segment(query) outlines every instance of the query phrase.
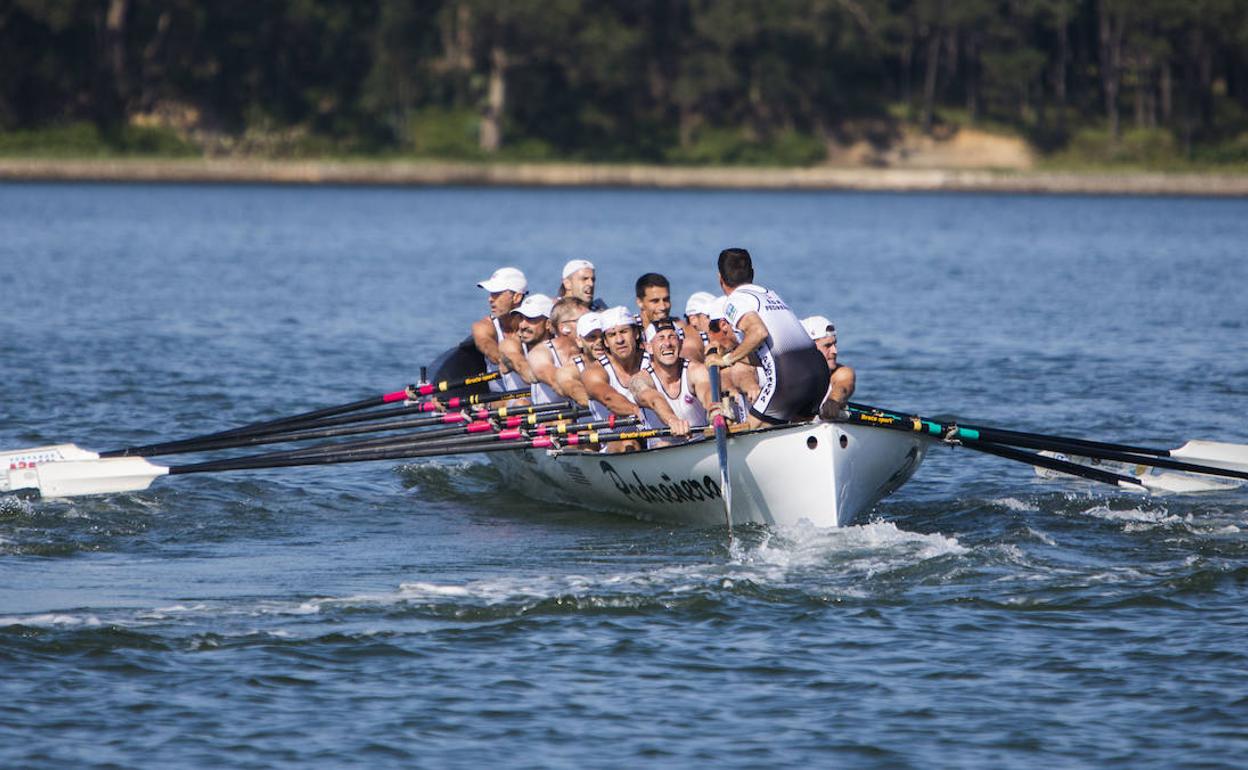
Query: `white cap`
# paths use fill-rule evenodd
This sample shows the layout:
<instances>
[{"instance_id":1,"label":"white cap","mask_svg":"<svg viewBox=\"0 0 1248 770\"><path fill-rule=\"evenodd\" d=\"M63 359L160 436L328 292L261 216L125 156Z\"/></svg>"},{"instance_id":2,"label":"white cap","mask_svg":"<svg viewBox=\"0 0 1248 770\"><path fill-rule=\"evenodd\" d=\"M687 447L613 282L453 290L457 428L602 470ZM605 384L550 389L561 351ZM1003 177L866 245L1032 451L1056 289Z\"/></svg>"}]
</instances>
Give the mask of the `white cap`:
<instances>
[{"instance_id":1,"label":"white cap","mask_svg":"<svg viewBox=\"0 0 1248 770\"><path fill-rule=\"evenodd\" d=\"M711 320L724 319L726 316L726 307L728 300L727 296L721 296L712 298L709 302L706 303L704 311Z\"/></svg>"},{"instance_id":2,"label":"white cap","mask_svg":"<svg viewBox=\"0 0 1248 770\"><path fill-rule=\"evenodd\" d=\"M576 323L576 332L579 337L584 338L591 333L595 331L602 331L601 316L595 312L589 312L581 316Z\"/></svg>"},{"instance_id":3,"label":"white cap","mask_svg":"<svg viewBox=\"0 0 1248 770\"><path fill-rule=\"evenodd\" d=\"M684 313L686 316L700 313L705 315L707 303L714 299L714 295L703 291L699 291L691 295L686 304Z\"/></svg>"},{"instance_id":4,"label":"white cap","mask_svg":"<svg viewBox=\"0 0 1248 770\"><path fill-rule=\"evenodd\" d=\"M587 268L591 270L595 269L593 263L584 259L574 259L567 262L563 268L562 274L562 278L567 278L578 271Z\"/></svg>"},{"instance_id":5,"label":"white cap","mask_svg":"<svg viewBox=\"0 0 1248 770\"><path fill-rule=\"evenodd\" d=\"M515 313L519 313L530 319L540 317L550 317L554 302L549 296L539 293L527 296L518 307L511 312Z\"/></svg>"},{"instance_id":6,"label":"white cap","mask_svg":"<svg viewBox=\"0 0 1248 770\"><path fill-rule=\"evenodd\" d=\"M801 323L812 340L817 340L829 335L835 333L835 325L827 318L820 315L816 315L801 320Z\"/></svg>"},{"instance_id":7,"label":"white cap","mask_svg":"<svg viewBox=\"0 0 1248 770\"><path fill-rule=\"evenodd\" d=\"M527 290L527 280L522 271L513 267L504 267L496 270L488 279L477 284L477 286L491 293L507 290L522 293Z\"/></svg>"},{"instance_id":8,"label":"white cap","mask_svg":"<svg viewBox=\"0 0 1248 770\"><path fill-rule=\"evenodd\" d=\"M604 332L615 327L623 325L634 325L637 323L632 313L624 306L615 306L601 313L601 327Z\"/></svg>"}]
</instances>

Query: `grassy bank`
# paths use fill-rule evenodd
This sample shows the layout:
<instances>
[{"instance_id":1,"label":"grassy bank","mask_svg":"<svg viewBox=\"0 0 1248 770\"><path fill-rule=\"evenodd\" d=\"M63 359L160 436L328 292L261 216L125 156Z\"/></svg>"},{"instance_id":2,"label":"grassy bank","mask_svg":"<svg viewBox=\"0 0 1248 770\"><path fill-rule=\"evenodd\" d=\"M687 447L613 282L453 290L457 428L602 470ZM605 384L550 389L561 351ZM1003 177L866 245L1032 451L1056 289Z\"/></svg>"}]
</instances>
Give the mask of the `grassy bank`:
<instances>
[{"instance_id":1,"label":"grassy bank","mask_svg":"<svg viewBox=\"0 0 1248 770\"><path fill-rule=\"evenodd\" d=\"M1195 173L949 170L945 169L880 169L819 166L810 168L742 167L682 167L624 164L530 163L479 163L423 161L294 161L290 160L113 158L109 159L0 158L0 181L83 181L385 185L468 185L744 189L835 189L888 191L969 191L1022 193L1248 196L1248 174Z\"/></svg>"}]
</instances>

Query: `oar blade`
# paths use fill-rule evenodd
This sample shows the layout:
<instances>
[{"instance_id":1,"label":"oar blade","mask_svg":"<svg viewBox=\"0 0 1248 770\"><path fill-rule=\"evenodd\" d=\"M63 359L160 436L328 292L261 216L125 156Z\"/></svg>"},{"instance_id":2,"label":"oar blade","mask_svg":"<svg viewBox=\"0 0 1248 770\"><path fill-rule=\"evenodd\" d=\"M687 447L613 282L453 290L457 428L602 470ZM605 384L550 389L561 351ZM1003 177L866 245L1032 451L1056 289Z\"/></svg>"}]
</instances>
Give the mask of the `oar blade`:
<instances>
[{"instance_id":1,"label":"oar blade","mask_svg":"<svg viewBox=\"0 0 1248 770\"><path fill-rule=\"evenodd\" d=\"M1093 459L1089 457L1044 451L1040 455L1137 479L1146 491L1179 494L1225 491L1240 487L1244 482L1235 480L1174 471L1165 471L1142 464ZM1036 467L1035 472L1041 477L1053 479L1078 477L1060 471ZM1124 488L1140 492L1140 487L1129 484L1119 484Z\"/></svg>"},{"instance_id":2,"label":"oar blade","mask_svg":"<svg viewBox=\"0 0 1248 770\"><path fill-rule=\"evenodd\" d=\"M97 459L99 454L82 449L73 443L60 444L5 451L0 452L0 468L8 468L27 465L68 460L76 460Z\"/></svg>"},{"instance_id":3,"label":"oar blade","mask_svg":"<svg viewBox=\"0 0 1248 770\"><path fill-rule=\"evenodd\" d=\"M43 498L57 498L144 490L148 488L154 479L167 474L169 468L155 465L140 457L121 457L115 458L72 460L42 464L8 471L9 486L12 491L36 489Z\"/></svg>"},{"instance_id":4,"label":"oar blade","mask_svg":"<svg viewBox=\"0 0 1248 770\"><path fill-rule=\"evenodd\" d=\"M1248 445L1198 440L1191 440L1178 449L1169 451L1172 458L1180 458L1184 461L1232 470L1248 472Z\"/></svg>"}]
</instances>

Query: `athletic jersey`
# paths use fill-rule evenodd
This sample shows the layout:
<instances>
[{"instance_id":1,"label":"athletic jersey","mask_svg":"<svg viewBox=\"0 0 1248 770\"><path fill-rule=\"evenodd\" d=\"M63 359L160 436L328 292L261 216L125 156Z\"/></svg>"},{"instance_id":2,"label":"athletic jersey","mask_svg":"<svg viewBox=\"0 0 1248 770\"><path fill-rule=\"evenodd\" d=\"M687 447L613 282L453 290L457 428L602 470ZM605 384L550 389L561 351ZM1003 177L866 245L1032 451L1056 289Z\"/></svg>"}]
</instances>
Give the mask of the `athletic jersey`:
<instances>
[{"instance_id":1,"label":"athletic jersey","mask_svg":"<svg viewBox=\"0 0 1248 770\"><path fill-rule=\"evenodd\" d=\"M681 371L677 396L670 396L659 380L652 366L645 369L655 387L668 403L677 418L684 420L692 427L700 427L708 425L708 418L705 409L690 387L688 380L688 361L681 359ZM655 411L643 408L643 417L647 427L656 429L666 427ZM672 443L672 439L664 439L663 443Z\"/></svg>"},{"instance_id":2,"label":"athletic jersey","mask_svg":"<svg viewBox=\"0 0 1248 770\"><path fill-rule=\"evenodd\" d=\"M768 335L755 351L760 361L758 369L760 392L750 411L766 422L775 424L812 416L817 413L827 386L829 374L826 362L797 317L777 294L759 285L745 284L735 288L729 296L724 316L739 334L739 322L747 313L756 312L768 330Z\"/></svg>"},{"instance_id":3,"label":"athletic jersey","mask_svg":"<svg viewBox=\"0 0 1248 770\"><path fill-rule=\"evenodd\" d=\"M525 388L528 384L519 373L513 370L490 382L490 390L494 392L503 392L519 390ZM500 320L496 318L491 318L496 330L496 340L501 345L505 337ZM487 360L487 372L498 371L499 366Z\"/></svg>"},{"instance_id":4,"label":"athletic jersey","mask_svg":"<svg viewBox=\"0 0 1248 770\"><path fill-rule=\"evenodd\" d=\"M597 359L607 373L609 385L631 402L636 403L633 395L620 381L608 357L604 355ZM607 406L591 397L589 401L589 408L591 412L591 418L595 421L608 420L613 413ZM585 362L582 355L573 356L573 362L581 373L585 372Z\"/></svg>"},{"instance_id":5,"label":"athletic jersey","mask_svg":"<svg viewBox=\"0 0 1248 770\"><path fill-rule=\"evenodd\" d=\"M531 384L531 400L534 405L545 404L563 400L553 387L540 380ZM553 360L556 370L562 365L555 345L553 340L546 340L545 344Z\"/></svg>"}]
</instances>

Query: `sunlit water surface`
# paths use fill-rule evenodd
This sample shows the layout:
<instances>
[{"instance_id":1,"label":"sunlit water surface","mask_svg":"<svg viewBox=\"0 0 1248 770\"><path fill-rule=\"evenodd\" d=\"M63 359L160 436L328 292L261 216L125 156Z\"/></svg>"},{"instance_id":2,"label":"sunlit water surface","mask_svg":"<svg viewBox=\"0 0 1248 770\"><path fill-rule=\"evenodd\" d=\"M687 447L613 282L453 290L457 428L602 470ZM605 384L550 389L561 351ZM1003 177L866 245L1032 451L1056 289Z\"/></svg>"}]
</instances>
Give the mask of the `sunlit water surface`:
<instances>
[{"instance_id":1,"label":"sunlit water surface","mask_svg":"<svg viewBox=\"0 0 1248 770\"><path fill-rule=\"evenodd\" d=\"M59 501L0 498L0 766L499 766L1238 767L1248 748L1248 490L1187 497L1140 497L1084 483L1041 481L1028 467L958 449L937 448L909 484L850 529L745 529L729 547L725 531L666 527L525 499L505 487L487 461L470 458L165 478L145 492ZM523 267L536 288L553 292L564 260L585 256L600 265L600 296L623 303L639 273L657 268L671 278L678 307L693 290L712 289L717 250L739 244L755 253L759 277L804 314L825 313L839 325L842 359L859 368L861 401L1000 426L1171 447L1193 437L1248 443L1248 204L1242 201L953 195L64 185L0 185L0 447L73 441L96 450L188 435L386 392L406 383L486 310L477 282L503 263Z\"/></svg>"}]
</instances>

